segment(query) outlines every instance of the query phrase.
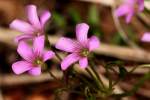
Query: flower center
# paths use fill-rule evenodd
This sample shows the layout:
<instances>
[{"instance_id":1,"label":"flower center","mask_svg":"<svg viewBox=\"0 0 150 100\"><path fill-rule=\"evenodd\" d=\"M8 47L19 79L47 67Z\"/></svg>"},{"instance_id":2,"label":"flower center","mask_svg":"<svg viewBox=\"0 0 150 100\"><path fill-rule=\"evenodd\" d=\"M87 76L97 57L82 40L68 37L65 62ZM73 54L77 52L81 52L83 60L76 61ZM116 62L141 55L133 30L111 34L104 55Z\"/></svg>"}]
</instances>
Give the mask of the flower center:
<instances>
[{"instance_id":1,"label":"flower center","mask_svg":"<svg viewBox=\"0 0 150 100\"><path fill-rule=\"evenodd\" d=\"M36 64L40 65L41 63L42 65L42 61L38 60L36 60Z\"/></svg>"},{"instance_id":2,"label":"flower center","mask_svg":"<svg viewBox=\"0 0 150 100\"><path fill-rule=\"evenodd\" d=\"M43 61L39 58L35 60L34 63L36 65L43 65Z\"/></svg>"},{"instance_id":3,"label":"flower center","mask_svg":"<svg viewBox=\"0 0 150 100\"><path fill-rule=\"evenodd\" d=\"M88 49L83 49L81 52L81 56L87 57L89 54L90 53Z\"/></svg>"},{"instance_id":4,"label":"flower center","mask_svg":"<svg viewBox=\"0 0 150 100\"><path fill-rule=\"evenodd\" d=\"M38 29L33 33L37 36L40 36L42 34L42 30Z\"/></svg>"}]
</instances>

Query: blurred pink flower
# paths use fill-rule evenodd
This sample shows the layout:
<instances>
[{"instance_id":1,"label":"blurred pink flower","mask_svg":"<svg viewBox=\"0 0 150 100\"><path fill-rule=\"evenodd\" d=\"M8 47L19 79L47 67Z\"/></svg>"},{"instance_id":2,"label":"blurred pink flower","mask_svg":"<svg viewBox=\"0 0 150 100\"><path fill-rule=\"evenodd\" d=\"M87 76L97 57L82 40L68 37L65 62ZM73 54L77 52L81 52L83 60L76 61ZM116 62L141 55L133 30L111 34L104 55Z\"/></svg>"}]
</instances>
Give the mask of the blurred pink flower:
<instances>
[{"instance_id":1,"label":"blurred pink flower","mask_svg":"<svg viewBox=\"0 0 150 100\"><path fill-rule=\"evenodd\" d=\"M43 66L44 62L48 60L49 59L51 59L54 55L55 54L51 51L45 51L44 48L44 36L40 36L35 38L34 37L33 45L33 49L29 47L29 45L25 42L23 41L19 42L18 48L17 51L23 59L23 60L15 62L14 64L13 62L12 68L14 72L14 73L19 74L20 74L27 71L29 72L29 74L33 75L37 76L35 75L40 75L41 73L41 67Z\"/></svg>"},{"instance_id":2,"label":"blurred pink flower","mask_svg":"<svg viewBox=\"0 0 150 100\"><path fill-rule=\"evenodd\" d=\"M143 33L145 34L143 35L141 40L145 42L150 42L150 32L145 32L147 33Z\"/></svg>"},{"instance_id":3,"label":"blurred pink flower","mask_svg":"<svg viewBox=\"0 0 150 100\"><path fill-rule=\"evenodd\" d=\"M77 40L75 40L68 38L64 37L60 38L60 39L56 45L55 47L58 49L71 53L72 54L69 54L66 58L65 57L61 63L61 66L62 70L66 70L70 65L78 61L79 61L79 64L81 68L86 68L88 65L88 57L90 52L99 47L100 43L98 38L96 36L92 36L92 37L88 39L87 37L88 33L89 27L87 24L83 23L76 25L76 36Z\"/></svg>"},{"instance_id":4,"label":"blurred pink flower","mask_svg":"<svg viewBox=\"0 0 150 100\"><path fill-rule=\"evenodd\" d=\"M115 15L118 17L122 16L126 16L126 23L129 23L131 21L132 17L135 13L140 12L144 10L144 0L124 0L124 3L117 8L115 12Z\"/></svg>"},{"instance_id":5,"label":"blurred pink flower","mask_svg":"<svg viewBox=\"0 0 150 100\"><path fill-rule=\"evenodd\" d=\"M34 37L39 36L44 34L44 26L45 24L51 16L51 13L48 11L44 11L39 18L37 12L37 7L34 5L29 5L26 7L26 11L28 19L29 22L26 22L22 20L16 19L10 24L10 28L17 30L23 33L23 34L17 37L16 37L15 41L18 43L21 40L33 39Z\"/></svg>"}]
</instances>

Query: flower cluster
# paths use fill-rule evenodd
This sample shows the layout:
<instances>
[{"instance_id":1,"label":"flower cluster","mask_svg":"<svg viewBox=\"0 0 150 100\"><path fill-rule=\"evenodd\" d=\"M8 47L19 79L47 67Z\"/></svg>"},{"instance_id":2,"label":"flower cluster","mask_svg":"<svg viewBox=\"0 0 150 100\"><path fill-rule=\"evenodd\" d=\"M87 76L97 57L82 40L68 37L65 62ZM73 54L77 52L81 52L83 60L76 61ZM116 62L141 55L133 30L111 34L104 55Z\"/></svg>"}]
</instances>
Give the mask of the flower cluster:
<instances>
[{"instance_id":1,"label":"flower cluster","mask_svg":"<svg viewBox=\"0 0 150 100\"><path fill-rule=\"evenodd\" d=\"M44 26L47 21L50 17L50 15L51 15L49 11L45 11L39 18L37 14L37 9L35 5L30 5L26 7L29 23L26 22L18 19L14 20L10 25L10 27L19 31L24 34L19 36L15 39L18 44L17 52L18 52L23 59L23 60L15 62L12 66L13 71L17 74L20 74L26 71L27 71L32 75L40 75L41 73L41 67L44 66L44 62L50 59L55 55L53 51L48 51L44 50L45 37L44 34ZM32 40L33 44L33 48L31 48L27 42L29 39Z\"/></svg>"},{"instance_id":2,"label":"flower cluster","mask_svg":"<svg viewBox=\"0 0 150 100\"><path fill-rule=\"evenodd\" d=\"M115 12L115 14L117 17L124 16L126 17L126 23L129 23L131 20L134 14L140 12L144 10L144 0L124 0L123 4L118 7Z\"/></svg>"},{"instance_id":3,"label":"flower cluster","mask_svg":"<svg viewBox=\"0 0 150 100\"><path fill-rule=\"evenodd\" d=\"M19 31L24 34L17 37L16 37L15 41L18 43L18 47L17 51L23 59L24 60L18 61L12 64L12 68L14 72L14 73L19 74L23 73L27 71L29 74L34 75L40 75L41 73L41 67L45 65L45 61L46 61L54 57L55 53L52 51L51 50L49 51L44 50L44 44L45 40L44 29L45 23L47 22L51 15L49 11L44 11L42 15L39 17L37 13L37 9L35 5L28 5L26 9L29 22L27 22L17 19L13 21L10 25L11 28ZM76 34L77 40L67 38L63 37L59 40L55 47L58 49L59 49L70 53L72 53L62 60L61 65L62 70L66 70L69 66L79 60L79 65L80 63L81 68L86 68L88 65L88 57L90 53L90 52L99 47L100 44L98 39L96 36L92 36L92 37L88 39L87 36L88 36L88 32L89 26L85 23L81 23L76 26ZM31 40L33 44L31 48L30 46L27 41L28 41ZM64 45L65 43L65 47Z\"/></svg>"}]
</instances>

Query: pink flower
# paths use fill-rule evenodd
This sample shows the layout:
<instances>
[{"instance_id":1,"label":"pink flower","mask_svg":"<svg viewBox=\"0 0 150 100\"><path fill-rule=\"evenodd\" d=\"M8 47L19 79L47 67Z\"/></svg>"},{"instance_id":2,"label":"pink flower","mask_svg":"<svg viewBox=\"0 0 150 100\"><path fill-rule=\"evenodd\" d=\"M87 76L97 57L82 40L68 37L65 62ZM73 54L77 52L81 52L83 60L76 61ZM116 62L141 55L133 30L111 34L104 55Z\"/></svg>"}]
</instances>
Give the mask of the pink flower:
<instances>
[{"instance_id":1,"label":"pink flower","mask_svg":"<svg viewBox=\"0 0 150 100\"><path fill-rule=\"evenodd\" d=\"M49 11L44 11L39 18L37 14L37 9L35 5L29 5L26 7L26 11L28 19L29 22L27 22L17 19L14 20L10 25L11 28L19 31L23 33L23 34L17 37L16 37L15 41L18 42L21 40L33 39L34 37L39 36L44 34L44 26L46 22L47 22L51 15Z\"/></svg>"},{"instance_id":2,"label":"pink flower","mask_svg":"<svg viewBox=\"0 0 150 100\"><path fill-rule=\"evenodd\" d=\"M132 17L136 12L140 12L144 10L144 0L124 0L124 2L117 10L116 8L115 14L117 17L124 16L126 16L126 23L129 23L131 21Z\"/></svg>"},{"instance_id":3,"label":"pink flower","mask_svg":"<svg viewBox=\"0 0 150 100\"><path fill-rule=\"evenodd\" d=\"M14 72L14 73L19 74L23 73L27 71L29 72L29 74L33 75L37 76L35 75L40 75L41 73L41 67L43 66L44 62L48 60L49 59L51 59L54 55L55 54L51 51L44 51L44 36L41 36L34 38L33 45L33 49L29 47L29 45L25 42L23 41L19 42L18 48L17 51L23 59L23 60L15 62L14 64L13 62L12 68Z\"/></svg>"},{"instance_id":4,"label":"pink flower","mask_svg":"<svg viewBox=\"0 0 150 100\"><path fill-rule=\"evenodd\" d=\"M143 33L145 34L143 35L141 40L145 42L150 42L150 32L145 32L147 33Z\"/></svg>"},{"instance_id":5,"label":"pink flower","mask_svg":"<svg viewBox=\"0 0 150 100\"><path fill-rule=\"evenodd\" d=\"M86 68L88 64L88 57L90 53L90 52L99 47L100 44L98 38L95 36L93 36L90 38L89 39L87 38L89 27L87 24L83 23L76 25L76 36L77 40L75 40L68 38L64 37L60 38L60 39L56 45L55 47L58 49L71 53L72 54L69 54L66 58L65 57L61 63L61 66L62 70L66 70L70 65L78 61L79 61L80 67L82 68Z\"/></svg>"}]
</instances>

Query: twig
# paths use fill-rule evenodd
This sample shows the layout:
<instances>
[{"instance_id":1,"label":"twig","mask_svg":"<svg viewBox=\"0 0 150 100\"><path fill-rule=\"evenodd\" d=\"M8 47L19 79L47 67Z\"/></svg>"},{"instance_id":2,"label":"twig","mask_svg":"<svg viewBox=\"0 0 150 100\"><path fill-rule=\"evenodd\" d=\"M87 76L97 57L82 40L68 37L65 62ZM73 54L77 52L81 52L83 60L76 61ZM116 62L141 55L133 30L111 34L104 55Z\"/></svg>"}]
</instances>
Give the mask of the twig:
<instances>
[{"instance_id":1,"label":"twig","mask_svg":"<svg viewBox=\"0 0 150 100\"><path fill-rule=\"evenodd\" d=\"M11 75L13 74L7 75L3 75L3 77L0 77L0 82L1 80L0 86L7 86L22 85L20 84L24 85L22 84L38 83L46 81L53 80L53 77L50 77L49 73L46 73L42 74L40 76L36 77L29 75L26 74L22 75L17 76L19 75ZM60 79L62 76L62 72L58 71L54 71L52 72L56 75L57 79Z\"/></svg>"},{"instance_id":2,"label":"twig","mask_svg":"<svg viewBox=\"0 0 150 100\"><path fill-rule=\"evenodd\" d=\"M115 5L113 4L117 1L115 0L80 0L78 1L89 2L94 3L98 3L102 4L106 6L110 6Z\"/></svg>"},{"instance_id":3,"label":"twig","mask_svg":"<svg viewBox=\"0 0 150 100\"><path fill-rule=\"evenodd\" d=\"M102 55L113 57L125 60L128 60L132 61L141 62L149 63L150 61L150 53L144 50L139 49L135 48L137 49L133 48L135 49L131 48L118 46L109 45L105 44L101 44L100 48L96 49L95 52L96 53Z\"/></svg>"},{"instance_id":4,"label":"twig","mask_svg":"<svg viewBox=\"0 0 150 100\"><path fill-rule=\"evenodd\" d=\"M127 47L117 46L101 43L100 47L99 48L95 50L95 54L96 53L100 55L103 55L113 57L124 60L136 61L137 62L150 63L150 52L147 52L147 51L136 48L131 48ZM22 33L20 33L12 30L0 28L0 42L6 43L7 44L11 46L12 47L14 47L18 44L16 44L12 41L14 41L13 39L18 35ZM52 45L55 45L59 38L60 37L54 36L49 36L49 40L50 40Z\"/></svg>"},{"instance_id":5,"label":"twig","mask_svg":"<svg viewBox=\"0 0 150 100\"><path fill-rule=\"evenodd\" d=\"M10 86L23 84L38 83L46 81L53 80L54 78L49 76L49 75L48 73L44 73L38 77L32 77L34 76L23 74L25 75L20 75L18 76L13 74L13 75L11 74L0 76L0 82L1 80L0 86ZM147 68L140 68L140 67L136 69L133 73L134 74L143 74L149 72L149 69ZM62 77L62 72L60 71L52 71L56 78L58 79ZM99 68L97 69L99 73L103 73L102 74L106 72L104 71L103 67L100 67L100 70ZM82 73L86 74L86 71L78 68L75 69L79 70L80 73ZM126 71L131 71L132 68L128 68L129 67L125 68L128 70ZM114 69L118 72L119 72L118 69ZM105 86L107 82L104 82ZM103 78L102 81L104 81Z\"/></svg>"}]
</instances>

